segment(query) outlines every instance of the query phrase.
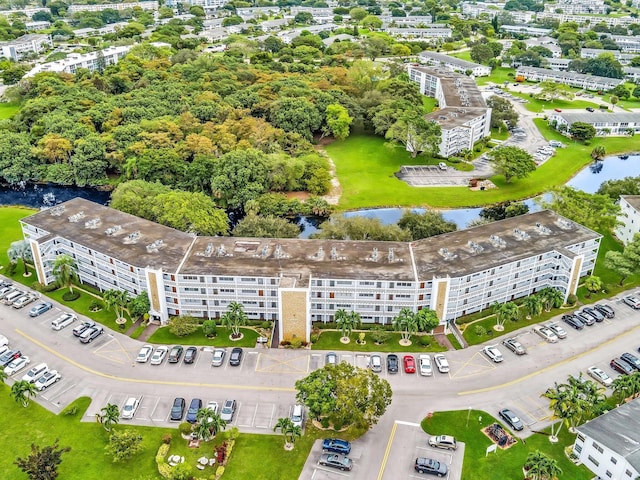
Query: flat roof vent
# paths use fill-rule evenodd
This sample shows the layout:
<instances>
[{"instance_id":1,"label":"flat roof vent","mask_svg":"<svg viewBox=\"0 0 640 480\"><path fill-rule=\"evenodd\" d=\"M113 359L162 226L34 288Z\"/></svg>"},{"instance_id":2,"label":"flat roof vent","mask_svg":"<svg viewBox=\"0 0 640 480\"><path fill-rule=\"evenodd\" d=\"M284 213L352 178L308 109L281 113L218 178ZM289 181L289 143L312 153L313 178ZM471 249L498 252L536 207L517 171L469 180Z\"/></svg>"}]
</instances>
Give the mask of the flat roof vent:
<instances>
[{"instance_id":1,"label":"flat roof vent","mask_svg":"<svg viewBox=\"0 0 640 480\"><path fill-rule=\"evenodd\" d=\"M140 237L140 231L136 231L131 233L126 236L124 242L127 243L135 243Z\"/></svg>"},{"instance_id":2,"label":"flat roof vent","mask_svg":"<svg viewBox=\"0 0 640 480\"><path fill-rule=\"evenodd\" d=\"M318 251L312 255L309 256L309 259L314 260L318 260L320 261L324 259L325 255L324 249L321 245L318 249Z\"/></svg>"},{"instance_id":3,"label":"flat roof vent","mask_svg":"<svg viewBox=\"0 0 640 480\"><path fill-rule=\"evenodd\" d=\"M544 235L548 235L552 233L550 229L544 225L539 222L536 222L536 228L540 234Z\"/></svg>"},{"instance_id":4,"label":"flat roof vent","mask_svg":"<svg viewBox=\"0 0 640 480\"><path fill-rule=\"evenodd\" d=\"M376 262L379 260L379 255L378 248L376 247L374 247L371 255L366 258L367 261L371 261Z\"/></svg>"},{"instance_id":5,"label":"flat roof vent","mask_svg":"<svg viewBox=\"0 0 640 480\"><path fill-rule=\"evenodd\" d=\"M146 248L149 253L154 253L158 251L159 249L163 244L163 240L159 239L157 239L152 243L147 245Z\"/></svg>"},{"instance_id":6,"label":"flat roof vent","mask_svg":"<svg viewBox=\"0 0 640 480\"><path fill-rule=\"evenodd\" d=\"M494 235L490 235L489 239L493 246L494 246L498 248L502 248L506 247L506 243L500 236Z\"/></svg>"},{"instance_id":7,"label":"flat roof vent","mask_svg":"<svg viewBox=\"0 0 640 480\"><path fill-rule=\"evenodd\" d=\"M85 215L83 211L81 211L77 213L68 217L68 221L72 223L76 223L80 221Z\"/></svg>"},{"instance_id":8,"label":"flat roof vent","mask_svg":"<svg viewBox=\"0 0 640 480\"><path fill-rule=\"evenodd\" d=\"M268 244L266 245L265 245L261 248L260 255L258 255L262 258L266 258L268 256L268 252L269 248Z\"/></svg>"},{"instance_id":9,"label":"flat roof vent","mask_svg":"<svg viewBox=\"0 0 640 480\"><path fill-rule=\"evenodd\" d=\"M393 248L389 248L388 253L388 259L389 263L391 263L395 262L395 253Z\"/></svg>"},{"instance_id":10,"label":"flat roof vent","mask_svg":"<svg viewBox=\"0 0 640 480\"><path fill-rule=\"evenodd\" d=\"M564 218L560 218L556 222L558 226L564 230L569 230L573 229L574 223Z\"/></svg>"},{"instance_id":11,"label":"flat roof vent","mask_svg":"<svg viewBox=\"0 0 640 480\"><path fill-rule=\"evenodd\" d=\"M484 249L481 245L473 241L469 241L468 244L469 249L474 253L476 254L481 253Z\"/></svg>"},{"instance_id":12,"label":"flat roof vent","mask_svg":"<svg viewBox=\"0 0 640 480\"><path fill-rule=\"evenodd\" d=\"M209 242L205 250L201 252L197 252L196 255L197 256L211 257L214 251L214 246L212 242Z\"/></svg>"},{"instance_id":13,"label":"flat roof vent","mask_svg":"<svg viewBox=\"0 0 640 480\"><path fill-rule=\"evenodd\" d=\"M85 228L91 229L95 229L101 223L101 219L99 218L95 218L85 222Z\"/></svg>"},{"instance_id":14,"label":"flat roof vent","mask_svg":"<svg viewBox=\"0 0 640 480\"><path fill-rule=\"evenodd\" d=\"M229 256L227 253L225 248L224 245L220 245L216 250L216 257L220 257Z\"/></svg>"},{"instance_id":15,"label":"flat roof vent","mask_svg":"<svg viewBox=\"0 0 640 480\"><path fill-rule=\"evenodd\" d=\"M528 240L530 237L528 233L516 227L513 230L514 237L518 240Z\"/></svg>"},{"instance_id":16,"label":"flat roof vent","mask_svg":"<svg viewBox=\"0 0 640 480\"><path fill-rule=\"evenodd\" d=\"M334 246L332 246L330 256L331 260L342 261L340 260L345 260L345 257L339 256L337 252L337 248Z\"/></svg>"},{"instance_id":17,"label":"flat roof vent","mask_svg":"<svg viewBox=\"0 0 640 480\"><path fill-rule=\"evenodd\" d=\"M452 260L456 258L458 256L457 255L450 252L449 251L447 248L440 248L438 252L445 260Z\"/></svg>"},{"instance_id":18,"label":"flat roof vent","mask_svg":"<svg viewBox=\"0 0 640 480\"><path fill-rule=\"evenodd\" d=\"M63 205L59 205L52 207L50 210L50 215L55 216L61 216L63 212L64 214L65 208L65 206Z\"/></svg>"},{"instance_id":19,"label":"flat roof vent","mask_svg":"<svg viewBox=\"0 0 640 480\"><path fill-rule=\"evenodd\" d=\"M119 225L115 225L111 227L110 227L105 230L105 234L108 236L112 236L119 231L120 231L122 227Z\"/></svg>"},{"instance_id":20,"label":"flat roof vent","mask_svg":"<svg viewBox=\"0 0 640 480\"><path fill-rule=\"evenodd\" d=\"M290 256L285 253L280 244L277 244L273 255L275 259L283 259L290 258Z\"/></svg>"}]
</instances>

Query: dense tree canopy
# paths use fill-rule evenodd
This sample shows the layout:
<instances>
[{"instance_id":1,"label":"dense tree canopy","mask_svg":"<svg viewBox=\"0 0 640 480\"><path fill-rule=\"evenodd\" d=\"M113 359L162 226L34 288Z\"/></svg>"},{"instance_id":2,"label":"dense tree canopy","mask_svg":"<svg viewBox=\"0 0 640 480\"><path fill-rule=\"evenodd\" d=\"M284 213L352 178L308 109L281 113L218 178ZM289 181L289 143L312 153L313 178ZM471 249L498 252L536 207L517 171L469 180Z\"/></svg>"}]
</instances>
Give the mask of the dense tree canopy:
<instances>
[{"instance_id":1,"label":"dense tree canopy","mask_svg":"<svg viewBox=\"0 0 640 480\"><path fill-rule=\"evenodd\" d=\"M543 203L544 208L549 208L566 217L580 224L592 229L604 232L612 230L618 223L617 217L620 213L620 207L610 197L600 194L592 194L566 186L562 186L551 191L551 200Z\"/></svg>"},{"instance_id":2,"label":"dense tree canopy","mask_svg":"<svg viewBox=\"0 0 640 480\"><path fill-rule=\"evenodd\" d=\"M532 156L526 151L518 147L512 146L504 146L494 149L488 154L490 161L498 173L505 176L505 180L508 184L512 178L524 178L536 169Z\"/></svg>"}]
</instances>

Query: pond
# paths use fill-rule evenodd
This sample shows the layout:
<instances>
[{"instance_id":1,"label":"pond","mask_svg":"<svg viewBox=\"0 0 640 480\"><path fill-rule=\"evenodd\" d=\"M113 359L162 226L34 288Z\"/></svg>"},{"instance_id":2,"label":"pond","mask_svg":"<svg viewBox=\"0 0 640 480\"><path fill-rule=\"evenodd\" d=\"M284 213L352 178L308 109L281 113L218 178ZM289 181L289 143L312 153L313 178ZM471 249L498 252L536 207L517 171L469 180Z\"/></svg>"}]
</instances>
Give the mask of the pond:
<instances>
[{"instance_id":1,"label":"pond","mask_svg":"<svg viewBox=\"0 0 640 480\"><path fill-rule=\"evenodd\" d=\"M110 198L110 192L102 191L91 188L71 187L48 184L31 184L21 183L11 186L0 186L0 205L19 205L34 208L40 208L52 206L72 199L78 197L84 198L102 204L107 204Z\"/></svg>"}]
</instances>

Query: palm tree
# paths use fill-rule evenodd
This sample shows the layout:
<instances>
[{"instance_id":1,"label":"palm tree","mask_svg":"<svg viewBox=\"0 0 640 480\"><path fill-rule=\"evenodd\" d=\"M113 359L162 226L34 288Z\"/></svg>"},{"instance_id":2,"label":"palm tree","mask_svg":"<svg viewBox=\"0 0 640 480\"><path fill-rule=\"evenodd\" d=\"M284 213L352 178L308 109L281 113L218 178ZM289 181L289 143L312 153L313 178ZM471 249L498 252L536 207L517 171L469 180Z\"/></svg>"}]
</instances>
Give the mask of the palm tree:
<instances>
[{"instance_id":1,"label":"palm tree","mask_svg":"<svg viewBox=\"0 0 640 480\"><path fill-rule=\"evenodd\" d=\"M27 276L28 274L27 262L32 260L32 253L30 245L28 241L24 240L20 240L11 243L9 248L7 252L7 256L12 263L17 263L18 260L22 260L24 268L24 275Z\"/></svg>"},{"instance_id":2,"label":"palm tree","mask_svg":"<svg viewBox=\"0 0 640 480\"><path fill-rule=\"evenodd\" d=\"M496 302L493 306L493 311L496 316L496 326L503 329L504 324L506 320L510 320L514 321L518 319L520 313L517 305L513 302L507 302L500 304Z\"/></svg>"},{"instance_id":3,"label":"palm tree","mask_svg":"<svg viewBox=\"0 0 640 480\"><path fill-rule=\"evenodd\" d=\"M564 294L560 290L551 287L547 287L539 292L540 297L541 297L544 304L544 308L546 312L550 311L552 307L559 308L564 300Z\"/></svg>"},{"instance_id":4,"label":"palm tree","mask_svg":"<svg viewBox=\"0 0 640 480\"><path fill-rule=\"evenodd\" d=\"M584 283L585 287L589 292L586 298L590 298L593 293L597 293L599 291L603 288L603 283L600 277L592 275L585 279Z\"/></svg>"},{"instance_id":5,"label":"palm tree","mask_svg":"<svg viewBox=\"0 0 640 480\"><path fill-rule=\"evenodd\" d=\"M339 309L336 313L334 317L336 324L341 331L342 338L348 338L352 332L353 329L359 325L360 321L360 315L355 311L349 312L343 309Z\"/></svg>"},{"instance_id":6,"label":"palm tree","mask_svg":"<svg viewBox=\"0 0 640 480\"><path fill-rule=\"evenodd\" d=\"M289 441L289 433L295 426L290 418L286 417L281 417L274 426L273 430L274 432L279 429L283 435L285 444L285 448L290 445Z\"/></svg>"},{"instance_id":7,"label":"palm tree","mask_svg":"<svg viewBox=\"0 0 640 480\"><path fill-rule=\"evenodd\" d=\"M212 434L216 435L218 431L226 429L227 423L226 421L221 419L220 415L212 409L207 407L199 409L196 416L197 423L195 430L194 430L199 439L203 440L209 438ZM200 429L204 435L205 430L208 432L206 436L198 436ZM206 425L206 428L202 425Z\"/></svg>"},{"instance_id":8,"label":"palm tree","mask_svg":"<svg viewBox=\"0 0 640 480\"><path fill-rule=\"evenodd\" d=\"M288 430L288 434L289 436L290 442L292 445L295 443L296 439L301 437L302 433L302 430L300 426L293 424L292 423Z\"/></svg>"},{"instance_id":9,"label":"palm tree","mask_svg":"<svg viewBox=\"0 0 640 480\"><path fill-rule=\"evenodd\" d=\"M570 429L574 430L576 426L581 423L583 418L592 418L595 410L606 398L603 387L593 381L584 379L581 372L578 377L569 376L567 384L576 390L576 395L580 400L580 412L576 412L570 420Z\"/></svg>"},{"instance_id":10,"label":"palm tree","mask_svg":"<svg viewBox=\"0 0 640 480\"><path fill-rule=\"evenodd\" d=\"M543 309L543 302L541 298L537 295L528 295L523 301L523 305L527 313L527 317L528 319L532 317L537 316L541 314Z\"/></svg>"},{"instance_id":11,"label":"palm tree","mask_svg":"<svg viewBox=\"0 0 640 480\"><path fill-rule=\"evenodd\" d=\"M239 327L247 323L248 318L241 304L237 302L231 302L228 307L228 311L223 314L221 318L223 325L227 328L231 329L233 338L237 338L240 337Z\"/></svg>"},{"instance_id":12,"label":"palm tree","mask_svg":"<svg viewBox=\"0 0 640 480\"><path fill-rule=\"evenodd\" d=\"M410 308L406 308L401 309L398 315L392 319L392 323L395 330L401 332L402 340L407 341L410 339L411 335L417 332L417 322L416 315Z\"/></svg>"},{"instance_id":13,"label":"palm tree","mask_svg":"<svg viewBox=\"0 0 640 480\"><path fill-rule=\"evenodd\" d=\"M16 382L12 385L10 394L17 403L21 403L23 407L27 407L30 403L30 397L36 397L36 389L35 385L30 382L23 380L21 380Z\"/></svg>"},{"instance_id":14,"label":"palm tree","mask_svg":"<svg viewBox=\"0 0 640 480\"><path fill-rule=\"evenodd\" d=\"M106 431L110 432L113 426L119 422L120 417L120 413L119 409L117 405L108 403L106 406L101 409L101 413L96 414L96 418L97 422L102 424Z\"/></svg>"},{"instance_id":15,"label":"palm tree","mask_svg":"<svg viewBox=\"0 0 640 480\"><path fill-rule=\"evenodd\" d=\"M78 279L76 260L68 254L60 254L55 259L52 273L59 284L68 287L71 293L73 292L73 281Z\"/></svg>"},{"instance_id":16,"label":"palm tree","mask_svg":"<svg viewBox=\"0 0 640 480\"><path fill-rule=\"evenodd\" d=\"M561 430L562 424L568 421L572 414L573 409L576 407L575 402L570 397L566 389L563 385L558 385L557 382L555 388L550 388L544 393L541 396L549 399L550 403L549 407L552 412L552 420L561 420L555 424L552 423L550 441L557 441L557 436ZM555 428L557 424L557 431Z\"/></svg>"},{"instance_id":17,"label":"palm tree","mask_svg":"<svg viewBox=\"0 0 640 480\"><path fill-rule=\"evenodd\" d=\"M622 375L614 379L612 386L614 391L614 395L618 396L622 400L629 397L636 398L640 395L640 372L635 372L630 375Z\"/></svg>"},{"instance_id":18,"label":"palm tree","mask_svg":"<svg viewBox=\"0 0 640 480\"><path fill-rule=\"evenodd\" d=\"M595 147L594 147L591 152L591 157L595 160L600 160L604 158L606 154L606 150L604 146L600 145Z\"/></svg>"},{"instance_id":19,"label":"palm tree","mask_svg":"<svg viewBox=\"0 0 640 480\"><path fill-rule=\"evenodd\" d=\"M129 292L125 290L110 289L103 293L103 298L105 305L106 309L110 311L114 310L116 314L116 321L124 317L124 311L127 305L130 300Z\"/></svg>"},{"instance_id":20,"label":"palm tree","mask_svg":"<svg viewBox=\"0 0 640 480\"><path fill-rule=\"evenodd\" d=\"M562 472L558 465L556 460L537 450L529 453L525 462L524 467L527 473L527 477L533 480L552 480L558 477Z\"/></svg>"}]
</instances>

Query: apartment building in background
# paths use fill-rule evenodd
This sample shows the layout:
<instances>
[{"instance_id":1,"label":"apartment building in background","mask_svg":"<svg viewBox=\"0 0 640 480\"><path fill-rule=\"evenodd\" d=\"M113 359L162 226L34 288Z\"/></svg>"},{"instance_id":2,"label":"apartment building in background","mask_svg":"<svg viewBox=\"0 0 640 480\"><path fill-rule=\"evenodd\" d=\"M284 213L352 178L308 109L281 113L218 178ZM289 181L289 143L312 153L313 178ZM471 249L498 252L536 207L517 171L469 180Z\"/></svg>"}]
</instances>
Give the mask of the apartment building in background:
<instances>
[{"instance_id":1,"label":"apartment building in background","mask_svg":"<svg viewBox=\"0 0 640 480\"><path fill-rule=\"evenodd\" d=\"M4 42L0 42L0 48L1 56L11 60L18 61L24 57L33 53L38 54L50 48L53 46L51 36L47 34L26 34L16 39Z\"/></svg>"},{"instance_id":2,"label":"apartment building in background","mask_svg":"<svg viewBox=\"0 0 640 480\"><path fill-rule=\"evenodd\" d=\"M620 198L620 202L621 214L618 218L619 224L614 231L618 239L625 245L632 241L635 234L640 233L640 196L636 195L622 195Z\"/></svg>"},{"instance_id":3,"label":"apartment building in background","mask_svg":"<svg viewBox=\"0 0 640 480\"><path fill-rule=\"evenodd\" d=\"M67 12L71 14L82 11L96 12L106 10L116 10L121 11L129 9L138 8L142 9L142 10L157 11L159 7L158 1L154 0L146 0L148 1L99 4L79 4L69 5Z\"/></svg>"},{"instance_id":4,"label":"apartment building in background","mask_svg":"<svg viewBox=\"0 0 640 480\"><path fill-rule=\"evenodd\" d=\"M540 82L548 80L588 90L597 91L602 90L606 91L624 83L624 79L618 79L566 71L561 71L535 67L521 66L516 69L516 77L522 77L528 81Z\"/></svg>"},{"instance_id":5,"label":"apartment building in background","mask_svg":"<svg viewBox=\"0 0 640 480\"><path fill-rule=\"evenodd\" d=\"M419 54L419 61L424 64L446 68L454 72L464 73L469 72L476 77L485 76L489 76L491 73L491 67L460 59L448 55L430 51L424 51Z\"/></svg>"},{"instance_id":6,"label":"apartment building in background","mask_svg":"<svg viewBox=\"0 0 640 480\"><path fill-rule=\"evenodd\" d=\"M221 317L232 301L241 303L250 319L280 322L280 336L295 335L308 339L312 321L330 322L338 309L358 311L365 323L389 324L402 308L432 308L443 323L488 307L495 302L504 302L528 295L546 287L557 287L566 296L576 291L579 279L593 270L600 243L601 235L547 210L412 242L281 239L219 237L198 237L82 199L77 198L20 220L23 234L30 244L39 281L45 285L53 281L52 267L57 255L67 254L75 258L80 280L101 290L113 289L126 290L133 296L147 291L153 318L165 323L171 315L190 315L203 318Z\"/></svg>"},{"instance_id":7,"label":"apartment building in background","mask_svg":"<svg viewBox=\"0 0 640 480\"><path fill-rule=\"evenodd\" d=\"M483 138L490 136L491 109L487 107L486 103L474 80L465 75L458 74L442 68L437 68L408 65L408 73L411 81L418 83L421 94L437 99L439 108L435 111L426 115L426 119L438 123L441 128L441 141L439 147L439 154L443 157L453 156L466 149L473 149L475 143Z\"/></svg>"},{"instance_id":8,"label":"apartment building in background","mask_svg":"<svg viewBox=\"0 0 640 480\"><path fill-rule=\"evenodd\" d=\"M567 112L552 112L548 117L549 123L555 122L557 128L564 125L564 131L568 132L572 124L576 122L586 123L593 126L596 130L596 134L601 136L610 135L620 136L627 135L631 132L635 134L640 133L640 112L616 112L612 113L602 112Z\"/></svg>"},{"instance_id":9,"label":"apartment building in background","mask_svg":"<svg viewBox=\"0 0 640 480\"><path fill-rule=\"evenodd\" d=\"M98 70L101 66L106 66L114 64L126 56L132 46L113 46L100 51L83 54L72 53L66 58L62 60L37 65L25 75L28 77L44 72L69 73L74 73L80 69L87 69L92 72Z\"/></svg>"}]
</instances>

